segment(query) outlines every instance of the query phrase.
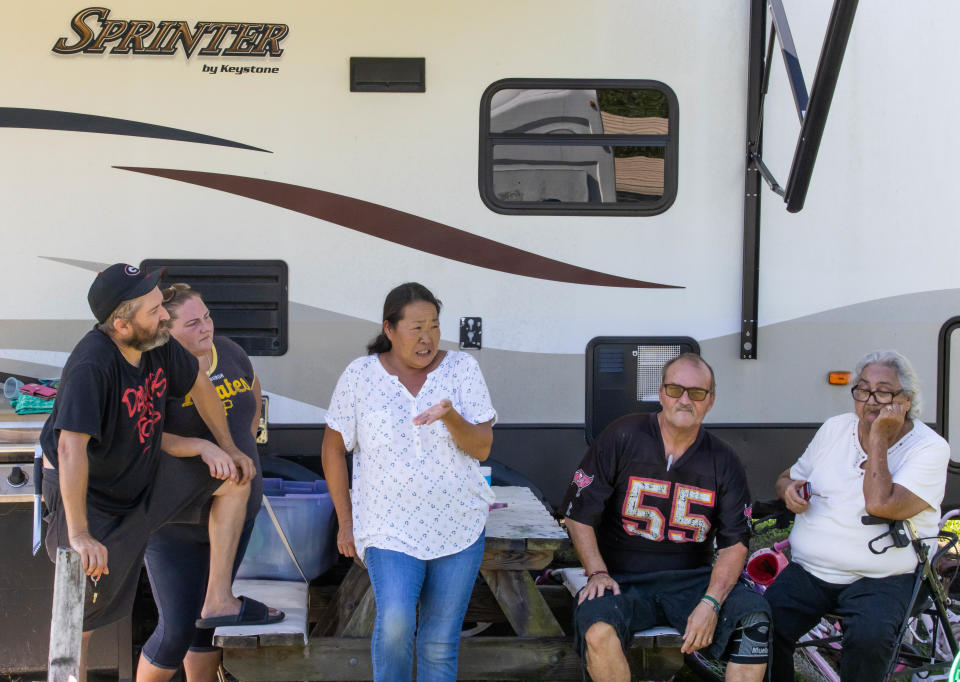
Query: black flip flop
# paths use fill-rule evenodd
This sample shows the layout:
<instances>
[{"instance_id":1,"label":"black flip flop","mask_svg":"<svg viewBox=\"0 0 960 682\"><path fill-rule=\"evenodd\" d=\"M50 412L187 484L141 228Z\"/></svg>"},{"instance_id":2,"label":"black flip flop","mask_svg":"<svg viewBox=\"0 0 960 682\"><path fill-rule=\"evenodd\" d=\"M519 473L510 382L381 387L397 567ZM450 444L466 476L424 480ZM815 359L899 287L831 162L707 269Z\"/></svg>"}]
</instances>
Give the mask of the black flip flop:
<instances>
[{"instance_id":1,"label":"black flip flop","mask_svg":"<svg viewBox=\"0 0 960 682\"><path fill-rule=\"evenodd\" d=\"M236 626L265 625L279 622L285 618L285 614L281 611L276 615L270 615L269 608L261 602L245 596L240 596L241 606L239 613L213 617L197 619L195 623L196 628L208 629L225 626Z\"/></svg>"}]
</instances>

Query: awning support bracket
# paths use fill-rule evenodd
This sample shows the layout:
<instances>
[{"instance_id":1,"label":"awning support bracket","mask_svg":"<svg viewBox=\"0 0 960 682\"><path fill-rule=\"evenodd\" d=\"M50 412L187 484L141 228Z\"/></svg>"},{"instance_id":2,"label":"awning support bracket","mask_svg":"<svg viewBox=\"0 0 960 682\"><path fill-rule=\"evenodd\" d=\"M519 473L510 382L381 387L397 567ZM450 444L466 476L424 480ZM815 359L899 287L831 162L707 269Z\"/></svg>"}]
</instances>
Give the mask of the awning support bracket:
<instances>
[{"instance_id":1,"label":"awning support bracket","mask_svg":"<svg viewBox=\"0 0 960 682\"><path fill-rule=\"evenodd\" d=\"M803 207L859 0L835 0L809 96L782 0L751 0L750 11L747 110L747 137L745 167L744 222L740 353L741 359L757 359L759 257L761 180L766 182L773 192L783 197L788 212L799 212ZM775 38L779 43L801 128L785 189L780 185L762 158L763 112L765 96L768 90ZM766 10L771 14L769 38L767 32Z\"/></svg>"}]
</instances>

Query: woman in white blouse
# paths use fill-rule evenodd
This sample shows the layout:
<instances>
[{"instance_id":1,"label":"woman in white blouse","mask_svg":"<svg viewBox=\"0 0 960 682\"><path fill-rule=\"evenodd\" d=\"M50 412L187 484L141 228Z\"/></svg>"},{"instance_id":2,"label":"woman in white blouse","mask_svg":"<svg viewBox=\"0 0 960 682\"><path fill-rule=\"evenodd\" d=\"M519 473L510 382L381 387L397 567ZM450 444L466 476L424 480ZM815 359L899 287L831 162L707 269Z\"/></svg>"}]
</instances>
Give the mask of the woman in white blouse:
<instances>
[{"instance_id":1,"label":"woman in white blouse","mask_svg":"<svg viewBox=\"0 0 960 682\"><path fill-rule=\"evenodd\" d=\"M358 557L367 566L378 607L371 649L375 680L412 680L414 637L416 632L418 681L456 680L460 630L483 554L483 531L493 494L478 468L491 449L496 414L476 359L465 353L439 350L439 301L422 285L408 282L393 289L385 299L381 334L367 347L368 354L351 362L338 380L328 411L322 450L323 468L339 519L338 548L345 555ZM347 451L354 452L352 496L350 491L345 456Z\"/></svg>"}]
</instances>

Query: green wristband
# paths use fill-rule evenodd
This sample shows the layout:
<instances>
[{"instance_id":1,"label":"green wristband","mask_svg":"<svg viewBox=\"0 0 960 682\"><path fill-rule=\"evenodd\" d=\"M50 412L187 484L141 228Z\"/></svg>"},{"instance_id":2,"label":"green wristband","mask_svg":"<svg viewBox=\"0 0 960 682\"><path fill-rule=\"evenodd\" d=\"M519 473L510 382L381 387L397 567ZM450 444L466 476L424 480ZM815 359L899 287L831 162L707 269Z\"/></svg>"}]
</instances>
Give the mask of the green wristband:
<instances>
[{"instance_id":1,"label":"green wristband","mask_svg":"<svg viewBox=\"0 0 960 682\"><path fill-rule=\"evenodd\" d=\"M720 603L714 598L708 594L704 594L700 600L710 604L714 611L719 614L721 607Z\"/></svg>"}]
</instances>

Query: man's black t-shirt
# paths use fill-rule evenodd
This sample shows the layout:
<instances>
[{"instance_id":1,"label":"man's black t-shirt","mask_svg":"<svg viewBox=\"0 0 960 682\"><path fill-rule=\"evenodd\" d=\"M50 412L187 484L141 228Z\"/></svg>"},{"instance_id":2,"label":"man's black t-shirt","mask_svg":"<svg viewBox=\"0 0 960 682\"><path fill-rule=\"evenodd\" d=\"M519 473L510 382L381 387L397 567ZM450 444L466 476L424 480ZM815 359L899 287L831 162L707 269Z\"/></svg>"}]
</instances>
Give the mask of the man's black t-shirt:
<instances>
[{"instance_id":1,"label":"man's black t-shirt","mask_svg":"<svg viewBox=\"0 0 960 682\"><path fill-rule=\"evenodd\" d=\"M160 448L167 397L187 395L198 375L198 361L172 338L164 346L142 353L140 367L132 366L109 337L97 328L85 335L73 350L64 368L53 411L43 427L40 440L45 454L54 467L58 467L58 443L61 430L89 434L88 453L88 502L108 512L125 512L137 507L153 481L161 452Z\"/></svg>"},{"instance_id":2,"label":"man's black t-shirt","mask_svg":"<svg viewBox=\"0 0 960 682\"><path fill-rule=\"evenodd\" d=\"M253 388L255 374L249 358L240 346L227 337L215 336L213 348L214 358L208 373L223 405L232 439L237 447L254 461L257 473L261 473L260 461L252 428L253 419L259 406ZM166 432L186 437L197 437L216 442L197 410L190 396L168 398L166 420L164 428ZM252 481L247 511L247 518L255 517L261 505L262 481L259 475Z\"/></svg>"},{"instance_id":3,"label":"man's black t-shirt","mask_svg":"<svg viewBox=\"0 0 960 682\"><path fill-rule=\"evenodd\" d=\"M563 503L566 516L595 528L601 555L611 573L625 573L685 569L713 564L713 539L720 549L742 542L746 544L749 536L744 511L750 501L744 469L730 446L701 428L696 440L667 470L666 456L656 413L631 415L618 419L605 429L590 448L575 474Z\"/></svg>"}]
</instances>

